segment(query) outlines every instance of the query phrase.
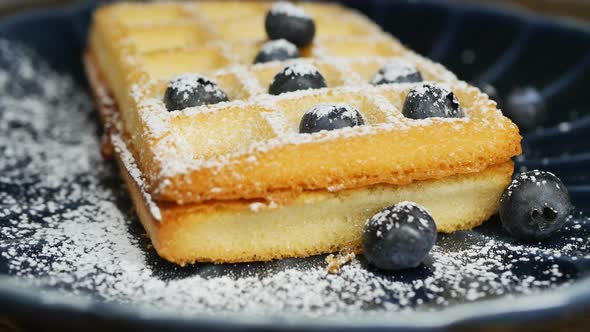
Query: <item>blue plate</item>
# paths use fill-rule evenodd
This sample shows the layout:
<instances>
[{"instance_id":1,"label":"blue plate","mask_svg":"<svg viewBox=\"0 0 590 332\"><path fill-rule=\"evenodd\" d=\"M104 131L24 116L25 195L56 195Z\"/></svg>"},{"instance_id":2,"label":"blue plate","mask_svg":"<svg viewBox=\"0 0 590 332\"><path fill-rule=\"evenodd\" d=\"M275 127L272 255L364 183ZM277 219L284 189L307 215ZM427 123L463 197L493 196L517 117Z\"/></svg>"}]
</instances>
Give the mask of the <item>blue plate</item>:
<instances>
[{"instance_id":1,"label":"blue plate","mask_svg":"<svg viewBox=\"0 0 590 332\"><path fill-rule=\"evenodd\" d=\"M0 44L0 63L3 73L8 73L9 82L1 80L0 123L0 152L8 157L0 165L0 313L25 327L95 330L118 328L153 330L288 330L305 328L324 331L357 330L430 331L501 322L505 324L555 318L563 314L590 308L590 222L578 212L590 211L590 139L590 106L586 92L590 82L590 29L583 25L556 21L528 14L479 6L462 6L430 1L345 1L347 5L361 10L412 48L444 64L466 81L484 81L494 85L502 96L516 86L531 85L539 88L551 111L550 119L545 126L526 134L523 141L524 155L516 160L519 169L545 169L556 173L566 184L578 210L565 227L549 241L532 245L519 243L504 234L496 217L475 230L440 236L433 254L419 269L391 274L372 270L361 258L356 271L366 271L382 282L383 293L377 298L365 298L357 292L330 290L341 295L339 310L352 303L361 303L353 312L335 312L339 319L330 319L325 308L318 308L319 318L276 312L269 307L269 315L251 315L240 312L191 311L188 315L179 308L159 308L132 298L108 298L96 284L73 288L80 280L69 283L63 277L47 282L47 271L38 267L39 261L18 260L23 257L44 257L46 265L63 262L63 252L52 251L51 246L64 248L67 238L60 242L42 235L50 236L62 217L72 210L90 208L98 203L112 205L123 219L124 233L140 251L151 281L174 283L198 276L205 282L228 275L234 281L267 279L278 273L295 270L305 272L323 265L323 257L252 264L216 265L201 264L180 268L163 261L150 249L139 224L128 210L131 206L114 167L101 161L96 152L72 150L80 146L98 147L86 84L80 60L94 3L65 9L40 11L8 19L0 23L0 37L29 46L54 70L63 73L70 84L61 85L52 98L36 77L29 77L15 65L17 57L35 57L32 53ZM56 147L65 151L77 151L95 165L49 185L46 179L54 169L65 169L78 162L65 153L63 161L43 155L43 150L56 152ZM39 108L7 104L6 99L34 97L45 92L46 112L55 112L42 123L18 115ZM76 191L87 187L106 195L70 199ZM454 267L458 283L448 277L437 279L444 264ZM105 275L107 287L112 274L107 269L92 271L93 282ZM481 259L498 265L496 269L487 267L485 271L473 271ZM79 102L79 111L68 115L62 108ZM44 64L34 64L33 72L50 73ZM24 152L18 147L36 141L38 146ZM34 210L17 208L40 202L42 206ZM344 285L361 287L360 281L353 278ZM414 286L426 280L434 283L428 288ZM418 290L399 297L398 289ZM504 285L502 276L511 277ZM67 190L68 200L63 197L63 190Z\"/></svg>"}]
</instances>

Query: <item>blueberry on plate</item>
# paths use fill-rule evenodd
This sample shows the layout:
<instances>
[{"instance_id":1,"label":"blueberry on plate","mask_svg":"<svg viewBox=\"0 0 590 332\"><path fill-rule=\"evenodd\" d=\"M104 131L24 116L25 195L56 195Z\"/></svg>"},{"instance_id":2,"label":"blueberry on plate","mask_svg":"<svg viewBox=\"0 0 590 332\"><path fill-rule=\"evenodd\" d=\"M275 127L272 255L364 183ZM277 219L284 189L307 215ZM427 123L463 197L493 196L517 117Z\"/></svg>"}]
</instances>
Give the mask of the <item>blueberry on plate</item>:
<instances>
[{"instance_id":1,"label":"blueberry on plate","mask_svg":"<svg viewBox=\"0 0 590 332\"><path fill-rule=\"evenodd\" d=\"M163 101L168 111L181 110L190 107L220 103L218 102L228 101L228 98L224 91L222 91L216 83L205 77L195 74L182 74L171 80L165 93Z\"/></svg>"},{"instance_id":2,"label":"blueberry on plate","mask_svg":"<svg viewBox=\"0 0 590 332\"><path fill-rule=\"evenodd\" d=\"M572 209L567 189L561 181L553 173L535 170L522 173L515 177L501 197L499 213L503 227L512 235L518 239L532 241L541 240L549 237L552 233L561 228L567 219Z\"/></svg>"},{"instance_id":3,"label":"blueberry on plate","mask_svg":"<svg viewBox=\"0 0 590 332\"><path fill-rule=\"evenodd\" d=\"M265 43L255 58L254 63L263 63L273 61L282 61L290 59L297 58L300 56L299 52L296 46L288 41L284 39L278 39L276 40L272 40Z\"/></svg>"},{"instance_id":4,"label":"blueberry on plate","mask_svg":"<svg viewBox=\"0 0 590 332\"><path fill-rule=\"evenodd\" d=\"M314 65L303 63L296 63L288 65L275 75L269 87L269 93L273 95L278 95L282 93L300 90L323 88L327 86L324 78Z\"/></svg>"},{"instance_id":5,"label":"blueberry on plate","mask_svg":"<svg viewBox=\"0 0 590 332\"><path fill-rule=\"evenodd\" d=\"M373 77L370 83L373 85L389 84L394 83L414 83L423 81L421 74L414 65L404 60L396 59L386 64L381 68L378 71Z\"/></svg>"},{"instance_id":6,"label":"blueberry on plate","mask_svg":"<svg viewBox=\"0 0 590 332\"><path fill-rule=\"evenodd\" d=\"M313 20L303 9L288 2L280 1L273 5L267 14L265 21L265 29L270 39L285 39L300 47L304 47L312 43L315 33L315 24Z\"/></svg>"},{"instance_id":7,"label":"blueberry on plate","mask_svg":"<svg viewBox=\"0 0 590 332\"><path fill-rule=\"evenodd\" d=\"M544 99L537 89L531 87L515 88L505 99L505 103L502 110L504 114L509 118L523 131L528 131L542 125L547 118L548 114Z\"/></svg>"},{"instance_id":8,"label":"blueberry on plate","mask_svg":"<svg viewBox=\"0 0 590 332\"><path fill-rule=\"evenodd\" d=\"M337 103L331 104L325 103L316 105L305 113L302 118L299 129L300 133L313 133L325 130L333 130L348 127L353 127L366 124L360 112L351 105L343 103Z\"/></svg>"},{"instance_id":9,"label":"blueberry on plate","mask_svg":"<svg viewBox=\"0 0 590 332\"><path fill-rule=\"evenodd\" d=\"M365 224L362 238L364 255L368 262L381 269L388 270L397 270L417 267L426 257L436 242L436 225L431 215L421 206L412 202L402 202L382 210L369 219Z\"/></svg>"},{"instance_id":10,"label":"blueberry on plate","mask_svg":"<svg viewBox=\"0 0 590 332\"><path fill-rule=\"evenodd\" d=\"M463 117L464 113L460 105L458 100L453 92L435 83L424 83L412 89L407 96L403 106L402 113L405 117L413 119L423 119L432 117L453 118Z\"/></svg>"}]
</instances>

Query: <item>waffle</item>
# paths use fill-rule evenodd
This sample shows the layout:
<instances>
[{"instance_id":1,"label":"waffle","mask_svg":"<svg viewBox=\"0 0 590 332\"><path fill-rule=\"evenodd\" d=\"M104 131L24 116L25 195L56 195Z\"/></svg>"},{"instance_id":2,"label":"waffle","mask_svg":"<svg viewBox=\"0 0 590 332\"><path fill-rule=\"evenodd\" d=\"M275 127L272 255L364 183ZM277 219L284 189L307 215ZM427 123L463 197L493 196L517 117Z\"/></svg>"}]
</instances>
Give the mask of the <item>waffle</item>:
<instances>
[{"instance_id":1,"label":"waffle","mask_svg":"<svg viewBox=\"0 0 590 332\"><path fill-rule=\"evenodd\" d=\"M414 199L432 209L440 232L475 227L496 211L499 196L513 172L510 158L520 153L520 138L517 127L501 114L485 94L458 79L446 69L410 51L362 15L338 5L310 3L300 4L314 18L318 32L312 45L301 51L303 59L252 65L254 57L266 38L263 21L270 4L261 2L202 2L141 4L119 3L96 10L85 57L87 71L103 120L141 220L161 256L181 264L197 261L234 262L312 255L358 245L361 225L369 214L400 200ZM369 85L373 73L393 59L402 59L417 66L425 80L434 81L454 92L467 116L463 118L414 120L403 117L400 110L406 95L415 84ZM172 76L193 71L217 81L231 101L168 112L161 99ZM345 102L361 110L367 125L311 134L299 134L297 128L303 112L321 102ZM266 93L273 76L290 62L308 62L317 67L326 79L328 88L292 92L274 96ZM466 207L445 212L436 205L457 206L453 197L433 197L463 188L462 198ZM338 201L342 213L328 207Z\"/></svg>"}]
</instances>

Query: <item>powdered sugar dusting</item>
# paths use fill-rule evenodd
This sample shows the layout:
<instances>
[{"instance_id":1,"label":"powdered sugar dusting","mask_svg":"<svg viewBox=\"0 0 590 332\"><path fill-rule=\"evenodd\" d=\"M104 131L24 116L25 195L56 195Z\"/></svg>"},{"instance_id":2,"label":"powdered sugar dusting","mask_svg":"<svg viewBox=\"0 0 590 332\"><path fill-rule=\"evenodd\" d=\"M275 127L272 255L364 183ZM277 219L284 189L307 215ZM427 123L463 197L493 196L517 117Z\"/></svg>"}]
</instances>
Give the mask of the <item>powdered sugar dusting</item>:
<instances>
[{"instance_id":1,"label":"powdered sugar dusting","mask_svg":"<svg viewBox=\"0 0 590 332\"><path fill-rule=\"evenodd\" d=\"M284 113L275 111L270 112L262 112L261 115L271 127L276 136L283 135L289 131L289 123Z\"/></svg>"},{"instance_id":2,"label":"powdered sugar dusting","mask_svg":"<svg viewBox=\"0 0 590 332\"><path fill-rule=\"evenodd\" d=\"M225 97L225 93L221 90L216 82L208 78L198 74L190 73L186 73L177 76L170 81L169 87L175 90L179 93L183 93L183 97L185 100L189 98L191 94L197 86L202 86L205 92L210 93L220 98Z\"/></svg>"},{"instance_id":3,"label":"powdered sugar dusting","mask_svg":"<svg viewBox=\"0 0 590 332\"><path fill-rule=\"evenodd\" d=\"M402 115L389 103L382 100L377 104L382 112L386 113L392 122L374 124L363 126L349 127L331 131L323 131L313 135L302 135L289 130L283 130L284 118L275 114L270 116L264 115L263 117L273 129L280 129L274 132L281 134L269 139L254 142L228 153L206 159L195 159L191 154L179 153L168 147L177 145L160 145L162 149L155 147L156 153L164 164L160 176L165 177L189 172L195 170L206 168L224 167L229 165L240 157L270 151L285 145L309 144L350 137L359 137L391 131L407 130L412 127L423 126L430 126L437 123L446 122L459 125L470 121L470 117L458 118L432 118L420 120L400 121ZM235 101L186 109L183 113L187 116L191 116L195 113L213 112L222 111L224 107L231 106L242 108L246 111L250 107L260 107L276 111L275 105L279 102L308 98L314 98L324 93L321 89L310 89L290 92L286 94L276 96L272 95L262 95L250 101ZM364 90L371 90L376 94L382 91L401 93L417 86L413 82L393 85L373 87L368 85ZM344 87L331 88L331 96L359 94L359 87ZM168 113L172 116L179 116L172 113ZM379 101L382 97L374 100Z\"/></svg>"},{"instance_id":4,"label":"powdered sugar dusting","mask_svg":"<svg viewBox=\"0 0 590 332\"><path fill-rule=\"evenodd\" d=\"M278 40L273 40L266 42L262 47L260 51L267 54L271 54L277 52L275 51L281 50L285 51L288 55L293 56L298 55L298 50L296 46L290 42L284 39L276 39Z\"/></svg>"},{"instance_id":5,"label":"powdered sugar dusting","mask_svg":"<svg viewBox=\"0 0 590 332\"><path fill-rule=\"evenodd\" d=\"M538 180L541 178L546 177L547 174L555 178L555 185L557 189L561 189L560 182L559 178L552 173L548 171L541 171L536 169L529 171L523 172L514 177L509 185L506 190L506 197L510 197L515 189L516 188L521 187L527 183L531 183L537 186L546 185L548 181L544 180ZM504 199L504 197L501 198Z\"/></svg>"},{"instance_id":6,"label":"powdered sugar dusting","mask_svg":"<svg viewBox=\"0 0 590 332\"><path fill-rule=\"evenodd\" d=\"M206 47L225 48L229 61L223 69L213 72L204 71L210 77L223 74L229 74L223 80L218 76L233 100L213 105L193 107L177 112L167 113L160 96L150 96L148 103L142 103L143 99L138 99L142 135L157 142L164 137L169 142L183 142L181 133L198 129L194 122L189 122L196 128L188 128L181 125L172 129L166 119L177 116L194 116L199 113L235 111L237 107L247 112L249 108L265 104L268 82L261 83L263 75L258 75L269 65L276 65L276 62L249 66L236 65L243 60L236 56L249 47L254 50L259 47L260 37L246 37L240 40L230 40L220 28L222 19L194 6L182 9L182 19L177 22L166 20L155 22L133 22L129 26L155 30L171 25L185 27L194 32L202 32L211 38L198 44ZM367 94L368 98L379 101L379 105L386 105L385 96L377 96L380 90L367 90L368 81L362 71L355 67L355 63L376 61L383 64L396 59L403 59L414 65L430 80L458 83L456 77L442 66L420 56L407 49L394 37L384 32L373 22L359 13L344 10L338 11L339 23L346 23L362 33L345 34L315 38L313 56L317 56L315 50L323 48L325 56L301 63L313 64L324 72L331 87L320 90L324 95L338 92L338 85L347 85L354 88L346 91ZM160 144L148 146L154 157L152 162L159 163L160 174L152 173L146 174L150 182L169 183L170 177L198 171L205 167L216 167L220 169L232 162L232 158L254 151L261 151L277 148L282 144L300 144L315 143L306 138L299 138L287 130L281 130L277 125L280 121L273 123L261 123L262 128L270 124L277 136L266 141L267 136L256 142L248 142L235 149L225 149L222 154L203 161L198 147L193 146L192 153L184 154L189 149L180 144ZM440 120L425 120L413 121L410 125L399 119L396 105L385 112L387 123L369 123L356 131L344 130L335 135L316 135L317 140L332 139L343 136L366 135L384 130L406 130L410 127L436 125ZM144 41L132 38L124 31L118 43L124 44L114 56L130 59L126 72L135 71L141 75L140 85L153 82L139 53ZM287 2L280 2L273 5L271 11L282 15L303 16L304 9ZM346 46L370 45L365 56L347 52ZM309 68L298 67L289 69L290 74L316 73ZM195 50L195 44L174 45L176 51ZM263 116L264 120L280 119L276 114L282 110L272 109L269 116ZM502 121L491 121L483 120L484 127L502 126ZM167 44L149 45L162 50L174 51ZM467 119L458 119L452 128L459 130ZM304 95L290 92L283 95L294 100ZM486 105L472 105L474 109L481 108ZM118 22L110 22L115 30ZM263 21L264 11L258 13ZM280 46L284 42L278 41L276 45ZM172 3L163 6L178 6ZM490 133L482 128L482 133ZM216 137L220 142L224 137ZM248 55L247 63L252 62ZM339 77L327 77L335 74Z\"/></svg>"},{"instance_id":7,"label":"powdered sugar dusting","mask_svg":"<svg viewBox=\"0 0 590 332\"><path fill-rule=\"evenodd\" d=\"M388 233L391 229L400 227L400 222L406 222L410 223L414 222L416 218L412 214L412 210L416 209L423 214L430 216L430 213L423 207L414 202L406 201L402 201L391 207L385 208L366 221L366 225L371 224L377 226L385 226L385 229ZM428 220L419 217L417 221L421 223L422 227L429 227L429 222ZM386 235L379 230L377 230L377 237L380 238ZM430 223L432 223L431 219Z\"/></svg>"},{"instance_id":8,"label":"powdered sugar dusting","mask_svg":"<svg viewBox=\"0 0 590 332\"><path fill-rule=\"evenodd\" d=\"M238 78L249 97L261 94L265 92L265 90L257 79L255 79L251 72L247 68L240 66L235 66L232 71L234 75Z\"/></svg>"},{"instance_id":9,"label":"powdered sugar dusting","mask_svg":"<svg viewBox=\"0 0 590 332\"><path fill-rule=\"evenodd\" d=\"M159 144L153 151L158 162L162 162L161 173L154 175L164 180L171 176L188 173L209 167L224 167L235 157L258 151L267 151L282 144L305 144L314 142L305 137L289 135L293 132L284 128L288 128L281 119L280 110L273 106L278 102L303 98L309 98L315 95L338 94L347 92L357 94L361 93L375 104L379 110L385 114L387 122L377 124L371 123L365 128L358 127L355 131L345 130L339 131L335 134L323 135L315 135L317 140L335 139L341 137L370 135L385 130L407 130L412 127L433 125L439 122L453 122L458 124L452 128L462 129L459 124L469 121L471 117L442 119L427 119L408 122L403 120L398 108L402 105L392 105L383 94L401 93L414 85L406 83L402 83L391 86L370 86L366 80L361 80L358 74L354 75L346 71L356 65L376 63L384 65L397 59L418 66L427 74L441 79L440 83L446 87L454 86L462 90L469 89L468 85L461 82L444 68L407 51L402 57L397 58L373 56L345 58L329 57L321 59L305 60L300 59L287 61L283 71L291 75L302 75L318 72L318 66L334 69L340 76L350 78L343 81L344 85L331 87L327 89L301 90L277 96L269 96L254 72L258 70L264 71L276 67L276 63L265 63L252 66L233 65L207 74L213 78L228 75L236 77L244 94L243 98L211 105L192 107L179 112L167 112L161 100L161 96L147 96L143 90L149 91L165 82L161 80L149 80L136 85L133 95L136 103L140 105L140 113L150 138L159 139L165 135L177 136L178 130L196 130L187 128L177 128L171 132L168 119L177 116L190 116L212 112L223 112L237 107L247 112L249 108L263 107L272 110L270 116L263 116L278 136L270 140L258 141L238 151L229 151L225 154L208 160L195 159L191 153L184 154L174 150L182 146L177 144ZM466 115L472 108L478 113L486 111L489 105L484 105L476 98L464 108ZM481 119L488 126L503 125ZM179 141L180 137L168 137L175 141ZM164 189L159 186L156 190Z\"/></svg>"},{"instance_id":10,"label":"powdered sugar dusting","mask_svg":"<svg viewBox=\"0 0 590 332\"><path fill-rule=\"evenodd\" d=\"M374 76L371 81L372 84L378 84L383 81L388 82L394 82L398 80L403 77L414 74L418 72L415 66L407 61L400 59L394 59L382 67Z\"/></svg>"},{"instance_id":11,"label":"powdered sugar dusting","mask_svg":"<svg viewBox=\"0 0 590 332\"><path fill-rule=\"evenodd\" d=\"M282 73L286 76L297 76L314 75L319 73L319 71L316 67L311 64L303 62L298 62L286 66L282 71Z\"/></svg>"},{"instance_id":12,"label":"powdered sugar dusting","mask_svg":"<svg viewBox=\"0 0 590 332\"><path fill-rule=\"evenodd\" d=\"M357 114L358 114L358 110L349 104L345 103L321 103L316 105L307 112L312 113L318 118L328 117L335 109L341 109L345 111L340 114L340 117L345 118L356 118Z\"/></svg>"},{"instance_id":13,"label":"powdered sugar dusting","mask_svg":"<svg viewBox=\"0 0 590 332\"><path fill-rule=\"evenodd\" d=\"M118 154L127 170L139 188L149 208L151 214L156 220L161 221L162 217L160 210L148 193L149 189L142 176L142 174L136 164L133 156L122 139L119 135L115 134L111 136L111 141L115 150Z\"/></svg>"},{"instance_id":14,"label":"powdered sugar dusting","mask_svg":"<svg viewBox=\"0 0 590 332\"><path fill-rule=\"evenodd\" d=\"M464 113L459 102L453 92L443 85L432 82L425 82L414 87L408 94L408 97L412 95L419 98L429 95L431 96L430 101L436 106L444 111L445 117L462 117ZM445 104L450 101L454 107L445 107Z\"/></svg>"},{"instance_id":15,"label":"powdered sugar dusting","mask_svg":"<svg viewBox=\"0 0 590 332\"><path fill-rule=\"evenodd\" d=\"M114 167L101 160L90 98L78 89L69 77L56 73L42 65L34 65L29 54L12 45L0 44L0 57L9 57L13 66L0 70L0 87L7 92L0 101L0 149L7 158L0 159L0 263L3 272L17 277L22 285L49 287L68 296L77 295L100 301L121 303L131 308L140 305L188 317L198 314L210 314L219 317L236 313L257 317L301 315L308 317L350 318L355 317L381 317L427 310L437 310L459 303L512 294L526 294L549 288L564 287L580 276L572 266L580 262L580 270L590 259L589 237L590 222L581 216L572 217L559 232L557 241L541 244L519 244L506 237L494 220L476 232L462 232L441 236L425 265L414 270L390 274L380 272L368 266L361 257L342 267L338 274L327 274L324 257L238 265L198 265L181 268L169 265L148 248L148 242L139 223L130 211L131 205ZM251 209L262 212L273 204L255 205Z\"/></svg>"},{"instance_id":16,"label":"powdered sugar dusting","mask_svg":"<svg viewBox=\"0 0 590 332\"><path fill-rule=\"evenodd\" d=\"M289 2L284 1L280 1L276 3L271 7L271 13L276 14L280 14L294 17L298 17L308 19L312 18L300 7L293 4Z\"/></svg>"}]
</instances>

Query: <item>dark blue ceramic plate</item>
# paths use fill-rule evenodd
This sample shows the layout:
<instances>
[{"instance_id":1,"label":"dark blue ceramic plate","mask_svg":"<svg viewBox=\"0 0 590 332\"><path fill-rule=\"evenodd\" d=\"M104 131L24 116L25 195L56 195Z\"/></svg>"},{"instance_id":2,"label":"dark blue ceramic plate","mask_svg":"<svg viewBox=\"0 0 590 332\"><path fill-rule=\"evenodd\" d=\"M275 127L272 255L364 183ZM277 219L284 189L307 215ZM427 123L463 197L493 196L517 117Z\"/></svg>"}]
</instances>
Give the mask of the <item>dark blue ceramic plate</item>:
<instances>
[{"instance_id":1,"label":"dark blue ceramic plate","mask_svg":"<svg viewBox=\"0 0 590 332\"><path fill-rule=\"evenodd\" d=\"M103 330L115 327L154 330L222 329L227 330L285 330L306 328L318 330L443 330L461 326L549 319L590 307L590 222L580 213L590 210L590 103L586 92L590 82L590 30L583 26L484 7L448 5L434 1L348 1L418 52L444 64L466 81L488 81L503 95L516 86L529 85L539 88L551 111L549 121L541 128L525 135L523 157L517 160L517 168L538 168L553 171L564 181L578 210L565 227L551 240L538 244L520 244L505 234L495 218L473 231L441 236L433 253L422 267L401 273L386 274L369 268L362 259L322 287L323 277L304 282L301 278L279 279L275 276L306 274L322 272L323 257L267 263L217 266L202 264L180 269L159 259L147 245L113 166L99 160L96 126L80 61L93 4L62 10L41 11L5 20L0 25L0 37L30 46L48 66L21 60L34 55L0 40L0 150L3 158L0 162L0 317L6 316L26 327ZM198 287L220 285L221 277L240 291L225 299L228 293L210 289L209 297L194 292ZM253 314L214 305L232 303L268 309L267 314ZM189 286L188 280L199 280L191 286L194 294L175 303L175 298L184 294L173 285ZM312 317L301 310L315 307L301 299L319 300ZM298 287L306 292L290 299L282 297ZM214 295L222 295L216 301L206 302ZM311 291L318 291L319 297L308 297Z\"/></svg>"}]
</instances>

